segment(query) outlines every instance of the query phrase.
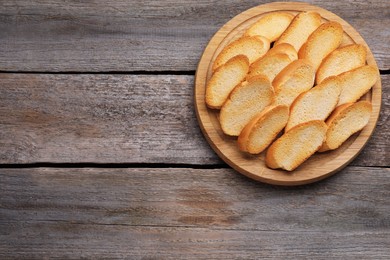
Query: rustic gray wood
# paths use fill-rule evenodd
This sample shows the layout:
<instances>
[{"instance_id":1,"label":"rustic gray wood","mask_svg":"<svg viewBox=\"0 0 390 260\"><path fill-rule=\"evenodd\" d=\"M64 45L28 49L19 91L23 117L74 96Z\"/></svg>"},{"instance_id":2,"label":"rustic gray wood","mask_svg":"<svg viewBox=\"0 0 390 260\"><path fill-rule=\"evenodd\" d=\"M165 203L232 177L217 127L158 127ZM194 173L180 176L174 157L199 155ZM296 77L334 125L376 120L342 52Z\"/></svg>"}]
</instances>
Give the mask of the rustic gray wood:
<instances>
[{"instance_id":1,"label":"rustic gray wood","mask_svg":"<svg viewBox=\"0 0 390 260\"><path fill-rule=\"evenodd\" d=\"M297 258L320 259L329 258L390 259L390 184L389 179L390 169L380 168L349 167L332 177L318 183L293 188L272 186L255 182L229 169L90 169L69 169L47 168L25 169L0 169L0 258L5 259L9 257L36 259L49 258L124 258L207 258Z\"/></svg>"},{"instance_id":2,"label":"rustic gray wood","mask_svg":"<svg viewBox=\"0 0 390 260\"><path fill-rule=\"evenodd\" d=\"M196 0L176 1L132 1L125 0L107 1L75 1L67 0L43 1L21 0L17 1L0 1L0 70L5 71L181 71L194 71L205 47L212 36L222 25L241 12L255 6L268 2L263 0L239 1L200 1ZM332 1L312 0L307 2L328 9L341 17L357 29L367 42L376 57L379 67L384 70L390 68L390 52L388 28L390 28L389 0L368 1L364 0Z\"/></svg>"},{"instance_id":3,"label":"rustic gray wood","mask_svg":"<svg viewBox=\"0 0 390 260\"><path fill-rule=\"evenodd\" d=\"M216 156L203 137L196 120L193 102L194 72L203 50L212 36L223 24L242 11L268 1L193 1L139 1L7 0L0 2L0 120L0 185L0 259L257 259L261 258L286 259L390 259L390 157L389 153L390 75L382 75L383 97L381 116L374 134L362 154L343 170L324 181L299 187L277 187L256 182L241 175L228 167ZM381 70L390 70L388 31L390 25L390 8L387 0L366 1L362 0L332 1L313 0L307 1L331 11L343 18L360 32L372 50ZM5 168L36 162L65 163L102 163L98 168ZM139 75L150 70L164 75ZM76 72L72 74L44 74L47 72ZM77 74L80 72L106 72L106 74ZM133 168L138 167L167 167L165 168ZM11 72L39 72L29 74Z\"/></svg>"},{"instance_id":4,"label":"rustic gray wood","mask_svg":"<svg viewBox=\"0 0 390 260\"><path fill-rule=\"evenodd\" d=\"M91 74L81 75L7 74L0 74L0 163L11 163L58 162L131 163L217 164L222 163L205 140L200 130L195 114L193 102L194 76L178 75L97 75ZM352 165L366 166L389 166L390 156L388 143L389 137L389 91L390 75L382 75L382 83L384 96L381 116L376 130L361 156L352 163Z\"/></svg>"}]
</instances>

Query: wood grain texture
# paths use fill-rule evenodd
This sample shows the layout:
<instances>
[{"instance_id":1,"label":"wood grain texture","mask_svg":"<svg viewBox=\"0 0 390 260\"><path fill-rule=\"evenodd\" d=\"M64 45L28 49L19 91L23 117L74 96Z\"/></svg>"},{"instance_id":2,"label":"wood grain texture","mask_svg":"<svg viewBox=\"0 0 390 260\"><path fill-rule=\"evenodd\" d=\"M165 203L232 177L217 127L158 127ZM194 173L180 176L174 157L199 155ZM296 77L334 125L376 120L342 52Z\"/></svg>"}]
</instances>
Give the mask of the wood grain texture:
<instances>
[{"instance_id":1,"label":"wood grain texture","mask_svg":"<svg viewBox=\"0 0 390 260\"><path fill-rule=\"evenodd\" d=\"M73 1L69 0L41 1L20 0L16 1L1 1L0 6L0 70L5 71L168 71L194 71L205 46L216 31L231 18L248 9L267 2L250 0L240 1L197 1L193 0L177 1L142 1L144 2L123 0L111 1ZM312 0L307 2L326 9L337 14L348 22L361 33L373 52L381 70L390 68L390 49L388 42L389 35L386 29L390 27L389 5L387 0L366 1L364 0L332 1Z\"/></svg>"},{"instance_id":2,"label":"wood grain texture","mask_svg":"<svg viewBox=\"0 0 390 260\"><path fill-rule=\"evenodd\" d=\"M0 259L190 259L285 258L322 259L326 258L390 259L389 169L357 166L389 166L389 75L382 75L383 93L382 113L376 131L361 155L344 170L329 179L312 185L295 188L275 187L254 182L229 169L67 168L40 168L12 169L0 168ZM201 134L195 115L193 103L194 76L183 75L60 74L56 75L0 73L0 163L68 162L115 163L160 163L175 166L179 164L223 167L222 162L214 153ZM0 71L71 72L104 72L177 71L190 74L195 70L205 46L218 29L237 14L267 1L193 1L140 1L8 0L0 2ZM387 0L367 1L362 0L332 1L313 0L309 2L332 11L356 27L368 43L381 69L390 69L388 40L389 8Z\"/></svg>"},{"instance_id":3,"label":"wood grain texture","mask_svg":"<svg viewBox=\"0 0 390 260\"><path fill-rule=\"evenodd\" d=\"M62 162L131 163L219 164L223 163L214 153L203 137L196 119L193 100L194 77L182 75L79 75L9 74L0 74L0 163ZM390 157L389 136L390 92L390 75L382 75L383 98L381 115L375 132L361 155L351 164L362 166L389 166Z\"/></svg>"},{"instance_id":4,"label":"wood grain texture","mask_svg":"<svg viewBox=\"0 0 390 260\"><path fill-rule=\"evenodd\" d=\"M6 259L10 257L34 259L51 258L143 258L152 259L205 258L299 258L318 259L329 258L388 259L390 255L390 202L389 169L378 168L350 167L326 180L310 185L292 188L278 187L257 183L229 169L86 169L65 169L47 168L25 169L0 169L0 259Z\"/></svg>"}]
</instances>

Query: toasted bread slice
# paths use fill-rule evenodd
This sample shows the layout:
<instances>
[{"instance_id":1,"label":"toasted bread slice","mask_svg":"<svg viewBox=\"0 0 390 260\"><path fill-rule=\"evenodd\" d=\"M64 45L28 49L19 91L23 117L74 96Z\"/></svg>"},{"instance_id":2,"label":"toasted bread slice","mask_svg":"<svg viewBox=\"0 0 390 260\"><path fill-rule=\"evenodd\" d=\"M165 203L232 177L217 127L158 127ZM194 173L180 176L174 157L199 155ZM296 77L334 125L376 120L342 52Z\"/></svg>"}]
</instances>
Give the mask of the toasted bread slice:
<instances>
[{"instance_id":1,"label":"toasted bread slice","mask_svg":"<svg viewBox=\"0 0 390 260\"><path fill-rule=\"evenodd\" d=\"M272 84L274 88L275 92L275 104L280 104L290 106L297 96L302 93L312 88L314 83L315 73L314 68L304 60L296 60L283 69L275 78Z\"/></svg>"},{"instance_id":2,"label":"toasted bread slice","mask_svg":"<svg viewBox=\"0 0 390 260\"><path fill-rule=\"evenodd\" d=\"M265 56L272 55L280 53L283 53L289 56L290 60L293 61L298 59L298 54L294 47L291 45L287 43L282 43L273 47L267 52Z\"/></svg>"},{"instance_id":3,"label":"toasted bread slice","mask_svg":"<svg viewBox=\"0 0 390 260\"><path fill-rule=\"evenodd\" d=\"M367 52L366 48L362 45L358 44L351 44L337 49L328 55L322 62L317 72L316 77L316 83L318 84L322 82L326 77L338 75L342 73L365 65L366 60Z\"/></svg>"},{"instance_id":4,"label":"toasted bread slice","mask_svg":"<svg viewBox=\"0 0 390 260\"><path fill-rule=\"evenodd\" d=\"M287 29L283 33L275 43L274 46L278 45L282 43L289 43L294 47L296 51L299 51L301 47L306 41L312 32L314 32L321 24L321 16L316 12L302 12L295 16L295 17L292 21Z\"/></svg>"},{"instance_id":5,"label":"toasted bread slice","mask_svg":"<svg viewBox=\"0 0 390 260\"><path fill-rule=\"evenodd\" d=\"M289 131L285 133L271 145L267 151L265 161L267 166L274 169L277 168L281 168L291 172L317 151L321 146L325 138L327 127L324 121L314 120L297 125Z\"/></svg>"},{"instance_id":6,"label":"toasted bread slice","mask_svg":"<svg viewBox=\"0 0 390 260\"><path fill-rule=\"evenodd\" d=\"M253 154L257 154L260 153L268 147L276 137L280 131L282 131L286 124L288 119L289 113L288 107L284 105L279 105L275 106L270 106L266 108L248 123L242 131L238 138L238 143L240 150Z\"/></svg>"},{"instance_id":7,"label":"toasted bread slice","mask_svg":"<svg viewBox=\"0 0 390 260\"><path fill-rule=\"evenodd\" d=\"M272 82L277 74L282 70L289 64L291 63L291 61L288 55L283 53L277 53L273 55L267 55L255 62L250 66L249 71L247 78L249 78L258 75L263 75L267 77L270 82Z\"/></svg>"},{"instance_id":8,"label":"toasted bread slice","mask_svg":"<svg viewBox=\"0 0 390 260\"><path fill-rule=\"evenodd\" d=\"M333 51L338 48L342 40L343 34L343 28L339 23L334 21L330 21L323 24L314 31L309 37L298 53L298 57L301 59L305 59L311 63L316 71L324 58Z\"/></svg>"},{"instance_id":9,"label":"toasted bread slice","mask_svg":"<svg viewBox=\"0 0 390 260\"><path fill-rule=\"evenodd\" d=\"M338 106L347 103L354 102L361 98L364 94L368 92L377 81L379 77L379 73L377 69L369 65L363 66L350 71L345 72L337 76L341 79L340 80L342 89L339 100Z\"/></svg>"},{"instance_id":10,"label":"toasted bread slice","mask_svg":"<svg viewBox=\"0 0 390 260\"><path fill-rule=\"evenodd\" d=\"M224 64L233 57L239 55L246 55L250 63L252 63L266 54L270 47L270 43L268 39L264 37L258 36L254 36L250 37L242 37L232 42L225 47L218 55L213 65L213 72L219 67Z\"/></svg>"},{"instance_id":11,"label":"toasted bread slice","mask_svg":"<svg viewBox=\"0 0 390 260\"><path fill-rule=\"evenodd\" d=\"M234 136L238 136L247 123L257 114L261 112L265 107L272 103L274 96L273 89L268 79L261 75L251 78L237 86L232 92L220 111L220 122L223 132L228 135Z\"/></svg>"},{"instance_id":12,"label":"toasted bread slice","mask_svg":"<svg viewBox=\"0 0 390 260\"><path fill-rule=\"evenodd\" d=\"M319 151L322 152L329 150L333 150L338 148L351 136L355 133L361 130L366 126L369 121L372 109L371 103L367 101L362 101L354 103L347 103L340 106L335 109L335 110L326 122L328 126L328 128L325 141Z\"/></svg>"},{"instance_id":13,"label":"toasted bread slice","mask_svg":"<svg viewBox=\"0 0 390 260\"><path fill-rule=\"evenodd\" d=\"M288 122L284 131L288 131L292 128L297 125L308 121L317 120L324 120L327 118L337 105L341 90L340 82L336 76L332 76L323 81L322 83L314 87L308 91L303 93L298 96L292 104L290 108L290 116Z\"/></svg>"},{"instance_id":14,"label":"toasted bread slice","mask_svg":"<svg viewBox=\"0 0 390 260\"><path fill-rule=\"evenodd\" d=\"M221 108L221 107L228 97L231 91L240 83L244 80L249 70L249 61L247 57L243 55L238 55L229 60L226 64L217 69L208 82L206 87L206 91L205 98L207 106L211 108L217 109Z\"/></svg>"},{"instance_id":15,"label":"toasted bread slice","mask_svg":"<svg viewBox=\"0 0 390 260\"><path fill-rule=\"evenodd\" d=\"M292 14L284 12L274 12L266 14L262 17L249 28L243 35L250 36L256 36L254 35L262 36L268 38L272 42L279 38L282 33L284 32L291 22L294 17Z\"/></svg>"}]
</instances>

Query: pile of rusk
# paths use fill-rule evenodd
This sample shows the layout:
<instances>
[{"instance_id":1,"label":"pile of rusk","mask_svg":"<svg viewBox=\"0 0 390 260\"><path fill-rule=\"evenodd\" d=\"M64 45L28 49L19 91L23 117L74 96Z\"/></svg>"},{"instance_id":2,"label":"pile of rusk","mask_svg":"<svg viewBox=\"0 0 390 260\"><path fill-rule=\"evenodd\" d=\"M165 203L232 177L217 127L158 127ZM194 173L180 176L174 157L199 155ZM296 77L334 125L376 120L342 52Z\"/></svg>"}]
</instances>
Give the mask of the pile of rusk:
<instances>
[{"instance_id":1,"label":"pile of rusk","mask_svg":"<svg viewBox=\"0 0 390 260\"><path fill-rule=\"evenodd\" d=\"M213 73L206 87L206 103L209 108L220 109L219 120L223 132L230 136L238 136L238 146L240 150L253 154L259 154L268 147L265 162L269 168L279 168L292 171L317 151L321 152L336 149L353 134L359 131L368 123L372 109L371 103L367 101L357 101L374 86L379 77L377 69L366 64L367 51L363 45L355 44L340 47L343 36L343 27L336 21L322 22L321 16L315 12L300 12L296 16L285 12L273 12L263 16L246 31L243 36L227 45L216 58L212 68Z\"/></svg>"}]
</instances>

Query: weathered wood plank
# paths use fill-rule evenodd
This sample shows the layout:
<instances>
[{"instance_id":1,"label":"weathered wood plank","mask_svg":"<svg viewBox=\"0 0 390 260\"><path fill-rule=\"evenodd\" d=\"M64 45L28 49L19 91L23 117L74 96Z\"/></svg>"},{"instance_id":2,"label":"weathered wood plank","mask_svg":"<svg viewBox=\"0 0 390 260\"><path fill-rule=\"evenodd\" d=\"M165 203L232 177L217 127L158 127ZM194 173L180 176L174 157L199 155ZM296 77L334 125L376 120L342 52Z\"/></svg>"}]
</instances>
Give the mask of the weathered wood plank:
<instances>
[{"instance_id":1,"label":"weathered wood plank","mask_svg":"<svg viewBox=\"0 0 390 260\"><path fill-rule=\"evenodd\" d=\"M0 74L0 163L66 162L131 163L217 164L221 162L206 142L199 128L195 115L193 103L193 76L179 75L54 75L32 74ZM389 137L389 91L390 75L382 75L382 84L384 91L382 113L376 130L361 156L351 164L360 166L389 166L390 156L388 143Z\"/></svg>"},{"instance_id":2,"label":"weathered wood plank","mask_svg":"<svg viewBox=\"0 0 390 260\"><path fill-rule=\"evenodd\" d=\"M225 23L240 12L269 1L197 1L193 0L179 1L142 1L142 5L137 1L68 1L58 0L44 2L40 1L21 0L17 1L0 1L0 70L7 71L176 71L191 71L195 70L201 54L213 34ZM386 29L390 27L389 5L387 0L365 1L366 0L332 1L313 0L308 2L332 11L347 21L359 31L371 47L381 69L390 69L390 49L388 42L389 35Z\"/></svg>"},{"instance_id":3,"label":"weathered wood plank","mask_svg":"<svg viewBox=\"0 0 390 260\"><path fill-rule=\"evenodd\" d=\"M283 231L273 232L267 231L213 230L194 228L138 227L115 225L105 226L71 223L51 222L41 221L43 222L25 223L6 227L6 232L20 234L20 237L4 237L8 240L0 241L0 258L5 259L162 259L331 259L381 259L386 260L390 258L389 241L390 232L380 230L361 232L339 232Z\"/></svg>"},{"instance_id":4,"label":"weathered wood plank","mask_svg":"<svg viewBox=\"0 0 390 260\"><path fill-rule=\"evenodd\" d=\"M295 258L352 257L362 259L388 259L390 255L390 202L389 169L381 168L349 167L330 178L315 184L292 188L272 186L254 182L229 169L78 169L37 168L33 169L0 169L0 258L35 258L50 257L65 258L96 257L108 258L117 257L142 258L222 258Z\"/></svg>"}]
</instances>

